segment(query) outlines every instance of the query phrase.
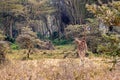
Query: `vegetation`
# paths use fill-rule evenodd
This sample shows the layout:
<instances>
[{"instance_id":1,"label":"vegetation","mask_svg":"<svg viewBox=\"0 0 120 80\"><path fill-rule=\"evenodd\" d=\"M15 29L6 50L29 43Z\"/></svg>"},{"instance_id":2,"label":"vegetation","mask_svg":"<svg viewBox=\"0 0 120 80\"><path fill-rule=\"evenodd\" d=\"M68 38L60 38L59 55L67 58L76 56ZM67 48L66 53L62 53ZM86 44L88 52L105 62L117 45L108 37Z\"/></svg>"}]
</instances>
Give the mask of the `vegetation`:
<instances>
[{"instance_id":1,"label":"vegetation","mask_svg":"<svg viewBox=\"0 0 120 80\"><path fill-rule=\"evenodd\" d=\"M2 32L1 30L0 32L0 64L4 63L7 59L6 57L6 53L7 54L9 50L9 46L7 42L3 41L5 37Z\"/></svg>"},{"instance_id":2,"label":"vegetation","mask_svg":"<svg viewBox=\"0 0 120 80\"><path fill-rule=\"evenodd\" d=\"M120 1L114 1L114 2L107 4L95 5L97 4L90 5L86 5L86 6L88 10L88 11L92 12L95 16L96 17L109 27L109 31L112 31L112 27L115 26L120 26L119 23L120 25L120 16L119 12L120 12L119 8L120 4ZM112 68L114 67L117 62L116 56L117 57L118 57L120 53L119 45L120 41L120 39L116 36L119 34L113 35L113 33L108 32L108 35L104 36L106 42L109 42L107 43L102 44L104 45L99 45L98 51L99 50L103 52L101 53L106 53L113 57L113 64Z\"/></svg>"},{"instance_id":3,"label":"vegetation","mask_svg":"<svg viewBox=\"0 0 120 80\"><path fill-rule=\"evenodd\" d=\"M33 48L34 50L34 47L36 43L36 41L35 43L37 35L33 32L32 32L30 28L26 27L24 27L21 32L21 35L18 36L16 40L18 44L19 44L21 48L26 49L28 49L27 56L28 59L30 54L32 50Z\"/></svg>"},{"instance_id":4,"label":"vegetation","mask_svg":"<svg viewBox=\"0 0 120 80\"><path fill-rule=\"evenodd\" d=\"M101 4L100 6L95 4L93 5L86 5L86 6L90 12L91 11L94 15L95 13L95 17L96 17L103 21L106 25L111 26L111 25L118 26L119 26L120 21L119 23L120 19L120 13L119 15L120 9L119 11L120 2L118 1L115 2L107 4Z\"/></svg>"},{"instance_id":5,"label":"vegetation","mask_svg":"<svg viewBox=\"0 0 120 80\"><path fill-rule=\"evenodd\" d=\"M116 70L111 73L111 72L107 70L110 66L110 65L103 63L101 63L101 61L99 59L95 61L91 60L87 61L83 68L80 62L78 58L78 60L69 59L59 60L61 59L43 59L45 60L33 61L35 60L31 61L26 61L20 62L22 61L15 62L11 65L7 66L6 65L4 69L0 70L1 76L0 74L0 79L12 79L14 80L19 79L23 79L27 80L30 79L34 80L39 79L51 80L58 79L67 80L69 79L74 80L74 79L78 80L89 79L93 80L100 79L104 80L107 79L111 80L115 79L116 80L120 78L119 74L119 70Z\"/></svg>"},{"instance_id":6,"label":"vegetation","mask_svg":"<svg viewBox=\"0 0 120 80\"><path fill-rule=\"evenodd\" d=\"M120 59L120 6L120 0L0 0L0 75L0 80L14 80L18 79L23 80L77 80L95 80L99 79L106 80L106 79L113 80L119 80L120 73L119 69ZM12 61L7 63L7 65L3 65L7 60Z\"/></svg>"},{"instance_id":7,"label":"vegetation","mask_svg":"<svg viewBox=\"0 0 120 80\"><path fill-rule=\"evenodd\" d=\"M104 38L106 42L107 42L109 43L99 45L98 48L98 52L103 53L101 54L105 54L112 57L113 61L110 62L113 63L113 64L110 70L115 69L116 62L117 64L119 62L119 58L117 57L120 57L120 45L119 47L120 40L117 36L113 35L107 36L108 35L104 35Z\"/></svg>"}]
</instances>

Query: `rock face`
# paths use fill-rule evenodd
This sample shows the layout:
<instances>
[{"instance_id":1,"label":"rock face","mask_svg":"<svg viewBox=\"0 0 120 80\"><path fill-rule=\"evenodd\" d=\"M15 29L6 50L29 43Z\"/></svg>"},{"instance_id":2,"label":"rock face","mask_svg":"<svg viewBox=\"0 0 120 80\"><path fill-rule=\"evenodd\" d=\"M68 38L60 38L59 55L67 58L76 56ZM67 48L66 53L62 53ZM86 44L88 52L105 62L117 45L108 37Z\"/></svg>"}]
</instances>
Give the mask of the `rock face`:
<instances>
[{"instance_id":1,"label":"rock face","mask_svg":"<svg viewBox=\"0 0 120 80\"><path fill-rule=\"evenodd\" d=\"M64 34L64 28L65 28L68 23L69 25L70 20L69 19L68 12L67 14L66 7L64 1L65 0L51 0L51 5L56 9L55 13L51 13L51 14L44 15L46 19L47 22L43 21L43 24L47 24L43 26L45 27L42 27L43 31L44 30L42 34L42 35L49 36L53 36L51 35L55 32L58 32L60 36L63 32Z\"/></svg>"},{"instance_id":2,"label":"rock face","mask_svg":"<svg viewBox=\"0 0 120 80\"><path fill-rule=\"evenodd\" d=\"M38 33L39 33L40 37L42 36L47 37L51 37L54 32L58 32L60 37L61 36L62 36L63 33L64 35L64 28L68 26L66 25L73 24L79 24L84 23L85 16L86 14L86 10L84 10L85 8L86 0L48 0L48 1L47 5L49 5L49 9L48 6L47 7L47 9L46 9L42 8L46 11L42 11L45 13L42 13L37 14L29 13L29 15L30 20L29 24L33 30L34 31ZM26 27L24 26L28 25L26 19L26 17L22 16L18 16L15 20L14 24L11 26L15 27L15 29L13 28L14 33L13 31L12 35L13 33L13 37L15 37L19 35L21 27ZM23 3L24 6L32 7L31 4L29 4ZM37 0L39 2L44 0ZM41 12L42 12L41 8L40 11ZM46 6L42 5L45 7L46 8ZM81 4L78 4L79 3Z\"/></svg>"},{"instance_id":3,"label":"rock face","mask_svg":"<svg viewBox=\"0 0 120 80\"><path fill-rule=\"evenodd\" d=\"M73 24L80 24L84 22L85 15L86 13L84 9L85 9L85 3L87 3L83 1L85 0L73 0L75 1L71 0L50 0L50 1L49 5L53 7L54 9L54 11L50 13L44 14L40 14L40 16L38 17L41 17L36 19L38 20L33 20L29 23L31 23L30 25L36 33L37 32L41 34L41 36L46 36L48 37L52 35L54 31L55 32L58 32L61 37L63 33L64 35L64 28L68 26L66 25ZM82 4L77 4L76 6L76 3L80 3ZM84 6L83 4L84 2Z\"/></svg>"},{"instance_id":4,"label":"rock face","mask_svg":"<svg viewBox=\"0 0 120 80\"><path fill-rule=\"evenodd\" d=\"M42 39L44 37L51 37L54 32L56 32L61 36L63 35L65 31L64 30L65 27L68 27L66 26L70 24L73 25L80 24L84 24L86 20L85 20L86 18L91 16L92 15L88 13L85 7L86 2L87 3L91 3L95 2L93 1L98 2L94 0L48 0L48 1L47 5L49 5L49 9L48 6L47 7L47 9L46 9L42 8L46 11L42 11L44 12L43 14L41 9L40 9L39 13L35 14L30 12L29 15L30 20L29 24L33 30L35 32L39 33L39 35L40 39L42 35ZM25 27L27 24L26 17L22 16L17 16L19 17L15 18L14 23L11 24L13 28L13 33L10 34L13 34L14 38L19 35L21 27ZM23 3L24 6L32 7L31 4L29 4ZM34 0L39 2L41 1L45 1L43 0ZM105 2L107 0L101 0ZM45 7L46 8L46 6L42 5ZM9 32L9 27L8 30ZM31 9L30 11L32 11ZM12 28L11 31L12 32Z\"/></svg>"}]
</instances>

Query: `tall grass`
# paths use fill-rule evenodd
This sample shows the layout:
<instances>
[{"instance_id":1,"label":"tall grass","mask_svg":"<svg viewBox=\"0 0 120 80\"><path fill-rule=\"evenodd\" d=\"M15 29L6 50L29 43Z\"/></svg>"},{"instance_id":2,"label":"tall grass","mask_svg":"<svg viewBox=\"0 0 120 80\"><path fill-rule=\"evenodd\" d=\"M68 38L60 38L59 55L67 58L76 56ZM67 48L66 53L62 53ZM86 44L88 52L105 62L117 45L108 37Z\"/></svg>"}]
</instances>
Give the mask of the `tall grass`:
<instances>
[{"instance_id":1,"label":"tall grass","mask_svg":"<svg viewBox=\"0 0 120 80\"><path fill-rule=\"evenodd\" d=\"M42 59L38 61L38 60L19 61L12 61L12 63L8 65L1 69L0 70L0 80L119 80L120 78L119 70L111 71L113 72L109 71L109 69L110 65L105 63L100 60L102 59L87 59L86 57L85 62L84 66L79 59ZM118 66L117 68L119 68Z\"/></svg>"}]
</instances>

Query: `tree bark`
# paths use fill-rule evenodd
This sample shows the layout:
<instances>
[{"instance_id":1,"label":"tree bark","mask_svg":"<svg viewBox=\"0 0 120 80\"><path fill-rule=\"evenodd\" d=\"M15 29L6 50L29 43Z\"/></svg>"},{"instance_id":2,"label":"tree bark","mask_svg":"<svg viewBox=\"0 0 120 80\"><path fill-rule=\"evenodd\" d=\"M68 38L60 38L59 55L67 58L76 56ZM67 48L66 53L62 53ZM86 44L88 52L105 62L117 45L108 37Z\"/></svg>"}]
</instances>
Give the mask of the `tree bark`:
<instances>
[{"instance_id":1,"label":"tree bark","mask_svg":"<svg viewBox=\"0 0 120 80\"><path fill-rule=\"evenodd\" d=\"M11 18L10 25L10 31L9 29L10 34L9 32L11 38L13 38L13 20Z\"/></svg>"}]
</instances>

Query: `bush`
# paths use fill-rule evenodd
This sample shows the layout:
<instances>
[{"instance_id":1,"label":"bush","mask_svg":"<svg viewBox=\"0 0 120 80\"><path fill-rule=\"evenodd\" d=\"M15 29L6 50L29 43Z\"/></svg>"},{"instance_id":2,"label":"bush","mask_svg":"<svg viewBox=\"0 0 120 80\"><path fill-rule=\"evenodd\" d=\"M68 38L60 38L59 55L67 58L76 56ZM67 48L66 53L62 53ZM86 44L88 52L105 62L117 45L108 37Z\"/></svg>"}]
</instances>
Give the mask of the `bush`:
<instances>
[{"instance_id":1,"label":"bush","mask_svg":"<svg viewBox=\"0 0 120 80\"><path fill-rule=\"evenodd\" d=\"M104 39L102 37L94 36L87 36L86 41L90 52L91 50L93 53L97 53L97 49L98 45L99 45L104 42L103 41L102 39Z\"/></svg>"},{"instance_id":2,"label":"bush","mask_svg":"<svg viewBox=\"0 0 120 80\"><path fill-rule=\"evenodd\" d=\"M23 29L22 27L21 33L16 39L16 41L20 47L20 48L25 49L27 49L26 55L27 53L27 58L29 58L29 55L34 52L34 48L44 49L51 50L49 49L54 49L54 48L51 42L50 41L46 42L42 41L41 40L37 38L37 34L36 33L32 31L32 29L28 27L24 27Z\"/></svg>"},{"instance_id":3,"label":"bush","mask_svg":"<svg viewBox=\"0 0 120 80\"><path fill-rule=\"evenodd\" d=\"M120 40L117 36L113 35L107 36L108 35L103 35L103 36L105 40L107 42L98 46L98 52L101 52L113 57L120 56L120 47L119 46Z\"/></svg>"},{"instance_id":4,"label":"bush","mask_svg":"<svg viewBox=\"0 0 120 80\"><path fill-rule=\"evenodd\" d=\"M10 37L11 36L7 36L6 35L5 40L10 42L13 43L15 42L15 39Z\"/></svg>"},{"instance_id":5,"label":"bush","mask_svg":"<svg viewBox=\"0 0 120 80\"><path fill-rule=\"evenodd\" d=\"M106 43L104 44L99 45L98 48L98 52L101 52L108 55L109 56L113 58L114 59L110 62L112 63L113 63L113 64L110 70L116 69L115 68L116 63L120 62L118 61L120 60L116 58L119 57L120 57L120 44L119 46L120 42L120 39L115 35L111 35L109 36L105 35L103 36L106 41Z\"/></svg>"},{"instance_id":6,"label":"bush","mask_svg":"<svg viewBox=\"0 0 120 80\"><path fill-rule=\"evenodd\" d=\"M73 39L75 37L79 37L83 36L83 30L84 32L82 25L68 25L65 29L66 34L65 35L67 39Z\"/></svg>"},{"instance_id":7,"label":"bush","mask_svg":"<svg viewBox=\"0 0 120 80\"><path fill-rule=\"evenodd\" d=\"M25 53L27 54L27 58L29 58L30 52L31 54L35 46L35 41L37 36L35 32L33 32L31 28L27 27L23 27L21 31L21 33L16 39L16 41L18 44L22 49L26 49L29 50Z\"/></svg>"},{"instance_id":8,"label":"bush","mask_svg":"<svg viewBox=\"0 0 120 80\"><path fill-rule=\"evenodd\" d=\"M43 37L39 31L37 34L37 37L40 39L44 38Z\"/></svg>"},{"instance_id":9,"label":"bush","mask_svg":"<svg viewBox=\"0 0 120 80\"><path fill-rule=\"evenodd\" d=\"M72 40L60 39L56 39L52 41L54 43L52 44L58 45L62 45L69 44L73 41Z\"/></svg>"},{"instance_id":10,"label":"bush","mask_svg":"<svg viewBox=\"0 0 120 80\"><path fill-rule=\"evenodd\" d=\"M55 31L55 32L52 33L52 39L57 39L59 37L59 33Z\"/></svg>"}]
</instances>

